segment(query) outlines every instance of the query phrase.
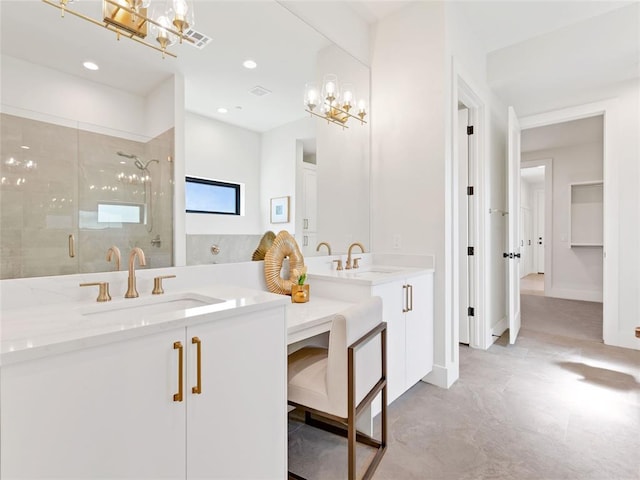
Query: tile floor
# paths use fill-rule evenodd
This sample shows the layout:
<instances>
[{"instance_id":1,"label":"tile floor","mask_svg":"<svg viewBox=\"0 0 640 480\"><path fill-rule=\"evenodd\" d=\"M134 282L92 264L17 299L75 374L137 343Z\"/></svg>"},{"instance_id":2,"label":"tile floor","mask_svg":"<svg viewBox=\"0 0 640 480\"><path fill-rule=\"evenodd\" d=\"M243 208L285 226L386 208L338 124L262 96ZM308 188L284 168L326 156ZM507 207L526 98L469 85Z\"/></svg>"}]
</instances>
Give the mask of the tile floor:
<instances>
[{"instance_id":1,"label":"tile floor","mask_svg":"<svg viewBox=\"0 0 640 480\"><path fill-rule=\"evenodd\" d=\"M602 479L640 479L640 351L607 346L597 341L527 329L525 318L517 344L509 346L504 335L487 352L460 346L460 379L448 390L420 382L389 406L389 448L374 476L377 480L442 479ZM289 469L309 479L346 479L346 445L344 440L302 424L293 412L289 421ZM359 455L359 466L367 459L369 453L364 446Z\"/></svg>"}]
</instances>

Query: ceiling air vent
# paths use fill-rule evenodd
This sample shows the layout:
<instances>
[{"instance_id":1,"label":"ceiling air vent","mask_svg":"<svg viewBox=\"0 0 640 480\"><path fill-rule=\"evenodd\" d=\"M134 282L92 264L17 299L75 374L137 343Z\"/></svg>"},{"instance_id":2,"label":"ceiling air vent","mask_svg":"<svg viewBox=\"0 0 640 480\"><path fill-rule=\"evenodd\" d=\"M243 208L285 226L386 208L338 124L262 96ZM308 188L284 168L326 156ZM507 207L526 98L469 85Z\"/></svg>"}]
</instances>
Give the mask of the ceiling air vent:
<instances>
[{"instance_id":1,"label":"ceiling air vent","mask_svg":"<svg viewBox=\"0 0 640 480\"><path fill-rule=\"evenodd\" d=\"M273 92L261 86L255 86L249 90L249 94L250 93L256 96L261 97L269 94Z\"/></svg>"},{"instance_id":2,"label":"ceiling air vent","mask_svg":"<svg viewBox=\"0 0 640 480\"><path fill-rule=\"evenodd\" d=\"M194 42L187 42L199 49L202 49L213 40L211 38L202 33L192 29L188 29L185 33L185 37L190 39Z\"/></svg>"}]
</instances>

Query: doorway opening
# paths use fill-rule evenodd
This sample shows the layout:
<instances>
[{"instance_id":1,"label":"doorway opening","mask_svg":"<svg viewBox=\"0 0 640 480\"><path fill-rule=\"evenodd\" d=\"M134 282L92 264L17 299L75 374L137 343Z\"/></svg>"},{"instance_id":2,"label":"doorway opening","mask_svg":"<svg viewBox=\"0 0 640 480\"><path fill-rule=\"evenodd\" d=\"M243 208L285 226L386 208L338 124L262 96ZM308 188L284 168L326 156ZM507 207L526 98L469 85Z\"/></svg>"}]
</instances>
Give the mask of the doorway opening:
<instances>
[{"instance_id":1,"label":"doorway opening","mask_svg":"<svg viewBox=\"0 0 640 480\"><path fill-rule=\"evenodd\" d=\"M545 181L547 165L527 166L526 162L522 162L520 172L521 181L520 186L520 235L521 257L520 280L520 294L544 296L545 248Z\"/></svg>"},{"instance_id":2,"label":"doorway opening","mask_svg":"<svg viewBox=\"0 0 640 480\"><path fill-rule=\"evenodd\" d=\"M520 242L521 256L520 293L578 301L594 302L594 311L604 311L605 255L604 235L606 220L604 213L605 195L604 115L601 113L567 121L555 121L522 130L520 201ZM599 319L604 331L604 314Z\"/></svg>"}]
</instances>

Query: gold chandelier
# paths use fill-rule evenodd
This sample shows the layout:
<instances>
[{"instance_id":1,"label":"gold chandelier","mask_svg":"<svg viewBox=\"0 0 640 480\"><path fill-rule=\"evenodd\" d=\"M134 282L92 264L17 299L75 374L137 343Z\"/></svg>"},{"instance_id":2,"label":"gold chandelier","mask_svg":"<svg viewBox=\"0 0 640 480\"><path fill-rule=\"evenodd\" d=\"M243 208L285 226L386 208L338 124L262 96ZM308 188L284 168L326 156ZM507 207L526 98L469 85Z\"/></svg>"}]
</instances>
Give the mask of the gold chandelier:
<instances>
[{"instance_id":1,"label":"gold chandelier","mask_svg":"<svg viewBox=\"0 0 640 480\"><path fill-rule=\"evenodd\" d=\"M363 125L367 123L363 118L367 115L366 108L366 103L364 99L357 100L357 115L352 114L351 111L356 105L355 95L353 85L346 83L341 88L339 87L337 75L333 74L326 74L323 80L321 89L319 91L316 83L312 82L306 84L304 101L306 108L305 110L310 114L326 120L343 128L349 128L346 124L349 119L352 118L358 121ZM319 113L314 111L319 106Z\"/></svg>"},{"instance_id":2,"label":"gold chandelier","mask_svg":"<svg viewBox=\"0 0 640 480\"><path fill-rule=\"evenodd\" d=\"M118 40L122 37L128 38L162 53L163 58L167 55L175 58L177 56L166 49L178 42L188 41L186 42L195 43L186 33L193 27L195 22L193 4L193 0L167 0L165 8L155 8L157 15L148 15L148 10L151 0L102 0L102 14L103 20L101 21L69 8L69 4L75 0L41 0L45 3L61 10L61 17L68 13L114 32ZM151 43L145 40L148 34L149 29L157 43Z\"/></svg>"}]
</instances>

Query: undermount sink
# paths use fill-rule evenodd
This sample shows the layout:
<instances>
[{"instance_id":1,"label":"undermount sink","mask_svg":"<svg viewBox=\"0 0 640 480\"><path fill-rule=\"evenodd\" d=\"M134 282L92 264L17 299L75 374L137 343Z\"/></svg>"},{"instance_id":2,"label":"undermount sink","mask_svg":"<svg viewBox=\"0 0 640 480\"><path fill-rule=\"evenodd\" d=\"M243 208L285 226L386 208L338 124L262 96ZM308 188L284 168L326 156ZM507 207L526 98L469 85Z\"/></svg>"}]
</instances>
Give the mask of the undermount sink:
<instances>
[{"instance_id":1,"label":"undermount sink","mask_svg":"<svg viewBox=\"0 0 640 480\"><path fill-rule=\"evenodd\" d=\"M224 300L192 293L185 293L181 294L171 295L141 299L131 299L119 302L114 305L104 305L96 306L89 310L82 312L83 316L92 319L104 317L113 317L114 315L137 316L145 317L147 316L185 310L192 308L206 306L224 302Z\"/></svg>"},{"instance_id":2,"label":"undermount sink","mask_svg":"<svg viewBox=\"0 0 640 480\"><path fill-rule=\"evenodd\" d=\"M397 273L400 270L396 268L386 267L370 266L372 267L366 267L361 270L350 270L349 274L356 277L361 276L367 276L383 274Z\"/></svg>"}]
</instances>

